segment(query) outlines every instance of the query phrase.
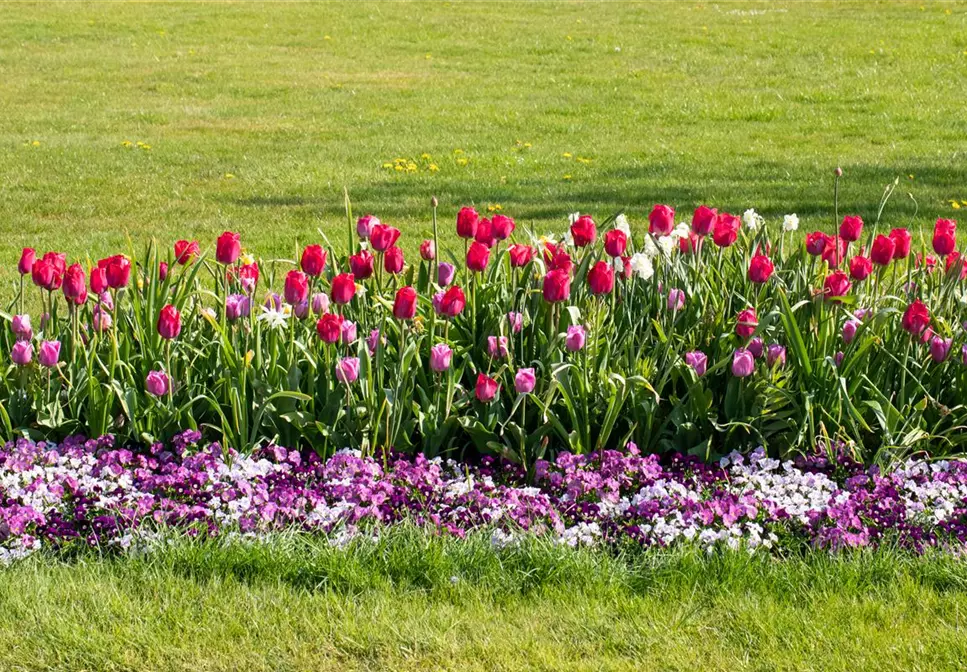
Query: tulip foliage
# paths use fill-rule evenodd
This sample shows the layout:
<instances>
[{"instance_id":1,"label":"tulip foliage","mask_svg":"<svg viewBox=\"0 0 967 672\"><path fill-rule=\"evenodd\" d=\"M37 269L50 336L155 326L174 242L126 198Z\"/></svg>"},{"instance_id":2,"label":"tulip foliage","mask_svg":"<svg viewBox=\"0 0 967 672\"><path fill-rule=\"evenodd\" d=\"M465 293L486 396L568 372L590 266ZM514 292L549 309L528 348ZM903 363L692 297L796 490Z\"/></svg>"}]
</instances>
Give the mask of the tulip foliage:
<instances>
[{"instance_id":1,"label":"tulip foliage","mask_svg":"<svg viewBox=\"0 0 967 672\"><path fill-rule=\"evenodd\" d=\"M299 249L293 260L255 260L239 235L228 231L206 249L194 241L178 241L169 249L150 243L141 255L115 255L87 268L59 254L23 250L20 289L3 316L8 322L0 341L8 362L0 382L0 430L7 438L115 434L125 440L153 443L192 427L243 451L268 443L310 447L326 455L347 447L378 455L385 448L426 453L496 454L528 466L562 448L582 454L635 442L642 450L687 452L707 458L759 446L779 457L842 439L865 459L890 459L918 449L941 455L961 449L967 417L967 347L962 323L965 266L956 248L956 223L940 219L929 245L905 230L846 216L835 233L798 234L795 215L771 226L751 210L740 217L702 205L678 225L672 206L656 205L637 234L622 214L600 221L579 213L554 236L536 237L504 214L488 220L467 206L456 215L456 233L466 243L441 261L434 203L432 236L419 245L419 258L405 259L399 231L370 215L354 220L347 202L347 251L322 239Z\"/></svg>"}]
</instances>

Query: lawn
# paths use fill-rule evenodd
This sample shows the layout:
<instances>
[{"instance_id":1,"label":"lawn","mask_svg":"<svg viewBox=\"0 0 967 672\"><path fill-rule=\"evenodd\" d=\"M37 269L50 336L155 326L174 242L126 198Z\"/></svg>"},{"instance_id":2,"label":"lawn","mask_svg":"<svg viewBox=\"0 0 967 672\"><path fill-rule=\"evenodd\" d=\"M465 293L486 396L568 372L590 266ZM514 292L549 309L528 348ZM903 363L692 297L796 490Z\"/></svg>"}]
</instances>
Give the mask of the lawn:
<instances>
[{"instance_id":1,"label":"lawn","mask_svg":"<svg viewBox=\"0 0 967 672\"><path fill-rule=\"evenodd\" d=\"M5 3L0 8L0 254L8 282L20 246L65 249L74 257L95 258L153 236L165 241L194 236L207 243L224 228L234 229L261 256L294 255L297 243L318 239L317 227L342 244L343 188L348 188L358 211L371 211L408 231L428 229L429 197L436 193L447 225L460 205L497 206L539 232L562 229L568 212L586 210L601 218L624 209L639 226L653 203L668 202L687 214L702 201L737 213L752 205L772 220L794 210L807 228L832 225L832 167L845 168L841 208L872 219L884 186L899 175L902 185L887 212L888 224L927 224L939 215L957 217L950 200L967 201L963 84L967 73L967 4L924 2L906 3L792 2L747 3L514 3L431 3L233 4ZM415 164L415 172L392 167L398 157ZM409 255L415 254L416 235L404 235ZM446 225L444 242L455 240Z\"/></svg>"},{"instance_id":2,"label":"lawn","mask_svg":"<svg viewBox=\"0 0 967 672\"><path fill-rule=\"evenodd\" d=\"M612 555L565 550L536 542L517 551L494 552L486 540L448 541L406 533L375 545L364 544L346 551L285 541L273 546L252 547L178 543L167 550L133 560L85 560L67 564L36 558L0 573L0 666L13 669L294 670L298 669L367 670L585 670L661 669L666 670L960 670L967 655L962 622L967 605L967 574L961 562L934 556L918 560L884 551L831 558L822 554L784 560L728 554L705 557L684 553Z\"/></svg>"}]
</instances>

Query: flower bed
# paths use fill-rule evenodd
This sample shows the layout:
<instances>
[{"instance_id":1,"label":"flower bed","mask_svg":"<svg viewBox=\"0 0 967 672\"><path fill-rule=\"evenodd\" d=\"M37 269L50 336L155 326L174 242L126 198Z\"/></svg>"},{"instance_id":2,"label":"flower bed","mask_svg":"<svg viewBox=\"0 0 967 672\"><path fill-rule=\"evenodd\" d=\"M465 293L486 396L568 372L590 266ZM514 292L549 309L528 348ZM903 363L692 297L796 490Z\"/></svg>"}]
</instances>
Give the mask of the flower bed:
<instances>
[{"instance_id":1,"label":"flower bed","mask_svg":"<svg viewBox=\"0 0 967 672\"><path fill-rule=\"evenodd\" d=\"M178 241L168 253L151 244L139 259L116 254L87 269L54 252L39 256L27 248L20 262L21 290L0 348L12 361L0 381L0 428L7 438L59 439L72 433L113 434L127 442L152 443L189 427L244 453L270 442L316 450L323 458L348 447L370 455L383 449L426 454L495 455L528 468L564 449L581 455L634 441L645 452L682 452L710 459L763 445L772 457L794 455L820 443L842 441L861 459L884 463L921 449L937 456L960 451L967 436L967 370L962 317L965 273L952 220L938 220L929 248L915 242L909 231L880 223L884 202L872 226L851 215L843 218L835 235L816 231L800 238L795 214L771 225L751 209L740 217L701 206L683 223L669 205L656 205L637 234L624 214L599 222L576 212L558 236L536 236L500 213L487 220L466 206L456 215L456 232L465 248L445 262L437 254L436 202L430 231L415 262L404 259L398 230L368 215L354 221L347 206L344 257L328 242L303 246L298 260L258 260L243 249L239 234L226 231L215 243L212 259L196 241ZM32 322L27 303L40 306Z\"/></svg>"},{"instance_id":2,"label":"flower bed","mask_svg":"<svg viewBox=\"0 0 967 672\"><path fill-rule=\"evenodd\" d=\"M804 546L832 549L894 544L917 551L936 546L960 553L967 541L967 465L958 461L904 462L891 472L864 466L843 455L834 460L818 455L781 463L756 450L746 458L736 453L711 466L691 456L643 456L633 444L625 449L580 456L563 452L553 462L537 461L533 485L526 481L520 466L485 459L479 466L395 454L383 462L348 450L324 460L314 452L290 451L275 445L244 456L215 444L197 447L198 432L185 432L167 446L157 444L142 453L114 447L112 437L90 440L74 437L60 444L11 441L0 452L0 558L10 561L35 551L87 547L142 550L168 530L195 535L244 534L258 536L284 530L326 534L333 543L344 543L358 535L375 535L385 526L411 522L459 537L478 529L491 530L495 545L509 545L523 532L547 535L568 546L630 543L657 547L692 543L707 548L794 550Z\"/></svg>"}]
</instances>

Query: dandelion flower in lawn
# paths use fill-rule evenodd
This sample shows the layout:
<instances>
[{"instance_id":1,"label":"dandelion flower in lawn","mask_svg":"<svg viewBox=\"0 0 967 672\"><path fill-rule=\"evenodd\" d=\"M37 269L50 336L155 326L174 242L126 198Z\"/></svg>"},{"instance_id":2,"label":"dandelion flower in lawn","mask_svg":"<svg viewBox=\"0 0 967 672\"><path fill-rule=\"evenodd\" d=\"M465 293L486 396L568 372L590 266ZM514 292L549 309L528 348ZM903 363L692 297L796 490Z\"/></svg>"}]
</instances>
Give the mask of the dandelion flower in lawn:
<instances>
[{"instance_id":1,"label":"dandelion flower in lawn","mask_svg":"<svg viewBox=\"0 0 967 672\"><path fill-rule=\"evenodd\" d=\"M461 166L466 166L468 163L468 159L464 157L462 157L457 159L457 164Z\"/></svg>"},{"instance_id":2,"label":"dandelion flower in lawn","mask_svg":"<svg viewBox=\"0 0 967 672\"><path fill-rule=\"evenodd\" d=\"M431 172L436 172L440 169L439 168L436 164L433 163L429 164L428 169Z\"/></svg>"},{"instance_id":3,"label":"dandelion flower in lawn","mask_svg":"<svg viewBox=\"0 0 967 672\"><path fill-rule=\"evenodd\" d=\"M568 158L568 159L572 158L573 154L569 152L565 152L562 154L563 158Z\"/></svg>"}]
</instances>

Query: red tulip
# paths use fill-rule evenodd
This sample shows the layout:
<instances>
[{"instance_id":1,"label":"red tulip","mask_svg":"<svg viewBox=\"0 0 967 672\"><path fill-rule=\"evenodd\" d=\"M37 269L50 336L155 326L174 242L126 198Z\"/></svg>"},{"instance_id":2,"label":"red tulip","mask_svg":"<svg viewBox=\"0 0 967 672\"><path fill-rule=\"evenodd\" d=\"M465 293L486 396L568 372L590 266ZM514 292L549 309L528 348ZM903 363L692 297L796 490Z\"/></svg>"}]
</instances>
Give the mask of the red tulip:
<instances>
[{"instance_id":1,"label":"red tulip","mask_svg":"<svg viewBox=\"0 0 967 672\"><path fill-rule=\"evenodd\" d=\"M735 330L737 335L744 339L748 339L754 334L758 324L756 311L752 308L748 308L737 314L737 322Z\"/></svg>"},{"instance_id":2,"label":"red tulip","mask_svg":"<svg viewBox=\"0 0 967 672\"><path fill-rule=\"evenodd\" d=\"M393 309L393 313L394 317L400 320L407 320L411 319L416 315L417 292L412 286L404 286L397 291L395 298Z\"/></svg>"},{"instance_id":3,"label":"red tulip","mask_svg":"<svg viewBox=\"0 0 967 672\"><path fill-rule=\"evenodd\" d=\"M842 297L849 293L851 287L851 283L847 274L843 270L838 270L827 276L824 282L824 295L828 298Z\"/></svg>"},{"instance_id":4,"label":"red tulip","mask_svg":"<svg viewBox=\"0 0 967 672\"><path fill-rule=\"evenodd\" d=\"M613 290L614 284L614 270L611 264L605 261L599 261L589 270L587 278L592 294L597 295L608 294Z\"/></svg>"},{"instance_id":5,"label":"red tulip","mask_svg":"<svg viewBox=\"0 0 967 672\"><path fill-rule=\"evenodd\" d=\"M81 264L74 264L66 270L63 285L63 292L66 299L71 302L77 305L81 305L85 302L87 297L86 280L86 275Z\"/></svg>"},{"instance_id":6,"label":"red tulip","mask_svg":"<svg viewBox=\"0 0 967 672\"><path fill-rule=\"evenodd\" d=\"M911 334L917 335L924 331L929 325L930 321L929 309L918 299L908 306L902 318L902 327Z\"/></svg>"},{"instance_id":7,"label":"red tulip","mask_svg":"<svg viewBox=\"0 0 967 672\"><path fill-rule=\"evenodd\" d=\"M596 226L591 216L587 215L582 215L571 225L570 230L572 236L573 242L576 247L584 247L593 243L596 238Z\"/></svg>"},{"instance_id":8,"label":"red tulip","mask_svg":"<svg viewBox=\"0 0 967 672\"><path fill-rule=\"evenodd\" d=\"M631 261L631 256L625 256L621 258L622 262L622 268L621 275L623 279L630 279L632 274Z\"/></svg>"},{"instance_id":9,"label":"red tulip","mask_svg":"<svg viewBox=\"0 0 967 672\"><path fill-rule=\"evenodd\" d=\"M840 226L839 237L848 242L856 241L861 237L863 226L863 222L860 216L856 216L846 215Z\"/></svg>"},{"instance_id":10,"label":"red tulip","mask_svg":"<svg viewBox=\"0 0 967 672\"><path fill-rule=\"evenodd\" d=\"M846 253L848 244L845 240L838 236L829 236L826 241L826 245L822 255L823 260L831 267L838 267L843 260Z\"/></svg>"},{"instance_id":11,"label":"red tulip","mask_svg":"<svg viewBox=\"0 0 967 672\"><path fill-rule=\"evenodd\" d=\"M474 240L489 247L493 247L496 243L496 239L492 232L492 225L490 220L484 218L479 220Z\"/></svg>"},{"instance_id":12,"label":"red tulip","mask_svg":"<svg viewBox=\"0 0 967 672\"><path fill-rule=\"evenodd\" d=\"M956 224L955 220L937 219L932 242L934 251L941 256L945 256L953 252L956 247Z\"/></svg>"},{"instance_id":13,"label":"red tulip","mask_svg":"<svg viewBox=\"0 0 967 672\"><path fill-rule=\"evenodd\" d=\"M694 233L700 236L705 236L712 232L714 226L717 218L718 211L705 205L700 205L694 212L692 220L692 229Z\"/></svg>"},{"instance_id":14,"label":"red tulip","mask_svg":"<svg viewBox=\"0 0 967 672\"><path fill-rule=\"evenodd\" d=\"M466 303L466 298L464 292L457 286L453 286L445 292L441 298L439 306L439 313L444 316L452 318L457 316L464 310Z\"/></svg>"},{"instance_id":15,"label":"red tulip","mask_svg":"<svg viewBox=\"0 0 967 672\"><path fill-rule=\"evenodd\" d=\"M287 303L294 306L299 304L307 300L309 291L308 278L306 274L298 270L290 270L287 275L284 284L284 295Z\"/></svg>"},{"instance_id":16,"label":"red tulip","mask_svg":"<svg viewBox=\"0 0 967 672\"><path fill-rule=\"evenodd\" d=\"M720 213L717 217L713 229L713 242L720 247L729 247L736 241L738 232L741 226L741 219L737 216L726 213Z\"/></svg>"},{"instance_id":17,"label":"red tulip","mask_svg":"<svg viewBox=\"0 0 967 672\"><path fill-rule=\"evenodd\" d=\"M475 387L475 395L478 400L483 403L488 403L494 399L499 388L498 384L496 380L482 373L479 373Z\"/></svg>"},{"instance_id":18,"label":"red tulip","mask_svg":"<svg viewBox=\"0 0 967 672\"><path fill-rule=\"evenodd\" d=\"M196 256L200 253L200 248L197 241L180 240L175 242L174 247L175 259L178 264L185 265L193 261Z\"/></svg>"},{"instance_id":19,"label":"red tulip","mask_svg":"<svg viewBox=\"0 0 967 672\"><path fill-rule=\"evenodd\" d=\"M674 209L669 206L660 204L656 204L649 215L649 232L656 236L662 236L669 235L674 228L674 221L675 213Z\"/></svg>"},{"instance_id":20,"label":"red tulip","mask_svg":"<svg viewBox=\"0 0 967 672\"><path fill-rule=\"evenodd\" d=\"M468 249L466 259L467 266L471 271L478 272L482 272L487 266L489 262L490 252L490 248L486 245L475 240Z\"/></svg>"},{"instance_id":21,"label":"red tulip","mask_svg":"<svg viewBox=\"0 0 967 672\"><path fill-rule=\"evenodd\" d=\"M100 266L95 266L90 269L89 280L91 291L95 294L99 295L108 289L109 286L107 280L106 269Z\"/></svg>"},{"instance_id":22,"label":"red tulip","mask_svg":"<svg viewBox=\"0 0 967 672\"><path fill-rule=\"evenodd\" d=\"M872 271L872 263L870 259L861 255L856 255L849 261L849 269L850 275L854 280L861 281L867 278Z\"/></svg>"},{"instance_id":23,"label":"red tulip","mask_svg":"<svg viewBox=\"0 0 967 672\"><path fill-rule=\"evenodd\" d=\"M302 269L308 276L317 277L321 275L325 267L327 256L327 252L319 245L308 245L303 251L301 258L300 265Z\"/></svg>"},{"instance_id":24,"label":"red tulip","mask_svg":"<svg viewBox=\"0 0 967 672\"><path fill-rule=\"evenodd\" d=\"M880 266L887 266L892 260L896 251L896 246L895 242L891 237L881 234L876 237L872 246L870 255L872 262Z\"/></svg>"},{"instance_id":25,"label":"red tulip","mask_svg":"<svg viewBox=\"0 0 967 672\"><path fill-rule=\"evenodd\" d=\"M693 254L698 251L701 240L701 236L693 232L689 232L688 236L679 239L679 249L682 254Z\"/></svg>"},{"instance_id":26,"label":"red tulip","mask_svg":"<svg viewBox=\"0 0 967 672\"><path fill-rule=\"evenodd\" d=\"M353 273L343 273L334 277L331 284L331 297L334 302L338 304L348 304L354 296L356 290L355 283L355 279Z\"/></svg>"},{"instance_id":27,"label":"red tulip","mask_svg":"<svg viewBox=\"0 0 967 672\"><path fill-rule=\"evenodd\" d=\"M806 241L806 248L808 253L813 256L818 256L823 254L829 242L829 236L821 231L816 231L811 233L807 234Z\"/></svg>"},{"instance_id":28,"label":"red tulip","mask_svg":"<svg viewBox=\"0 0 967 672\"><path fill-rule=\"evenodd\" d=\"M130 261L124 255L116 255L99 261L98 265L104 268L106 272L107 283L112 288L117 289L127 286L130 278L131 268Z\"/></svg>"},{"instance_id":29,"label":"red tulip","mask_svg":"<svg viewBox=\"0 0 967 672\"><path fill-rule=\"evenodd\" d=\"M39 287L52 291L58 288L60 283L56 280L56 272L53 266L46 260L42 258L35 261L31 269L32 282Z\"/></svg>"},{"instance_id":30,"label":"red tulip","mask_svg":"<svg viewBox=\"0 0 967 672\"><path fill-rule=\"evenodd\" d=\"M36 251L32 248L23 248L20 260L18 264L18 270L21 275L25 275L30 274L36 259Z\"/></svg>"},{"instance_id":31,"label":"red tulip","mask_svg":"<svg viewBox=\"0 0 967 672\"><path fill-rule=\"evenodd\" d=\"M937 263L937 259L935 256L928 254L925 257L922 253L918 253L915 262L918 268L925 267L928 273L932 273L935 269Z\"/></svg>"},{"instance_id":32,"label":"red tulip","mask_svg":"<svg viewBox=\"0 0 967 672\"><path fill-rule=\"evenodd\" d=\"M237 275L242 288L247 292L253 292L259 280L260 272L258 264L254 263L241 265L238 269Z\"/></svg>"},{"instance_id":33,"label":"red tulip","mask_svg":"<svg viewBox=\"0 0 967 672\"><path fill-rule=\"evenodd\" d=\"M569 274L573 266L573 261L566 251L563 246L555 246L547 242L545 245L544 257L548 270L561 270Z\"/></svg>"},{"instance_id":34,"label":"red tulip","mask_svg":"<svg viewBox=\"0 0 967 672\"><path fill-rule=\"evenodd\" d=\"M463 207L459 212L457 216L457 235L462 238L467 239L471 239L475 237L477 232L479 217L478 213L472 207Z\"/></svg>"},{"instance_id":35,"label":"red tulip","mask_svg":"<svg viewBox=\"0 0 967 672\"><path fill-rule=\"evenodd\" d=\"M624 255L627 245L627 237L625 233L618 229L612 229L605 234L604 239L604 245L606 253L610 256L617 257Z\"/></svg>"},{"instance_id":36,"label":"red tulip","mask_svg":"<svg viewBox=\"0 0 967 672\"><path fill-rule=\"evenodd\" d=\"M384 256L384 269L391 274L397 274L403 271L404 263L404 256L401 248L394 246L386 250Z\"/></svg>"},{"instance_id":37,"label":"red tulip","mask_svg":"<svg viewBox=\"0 0 967 672\"><path fill-rule=\"evenodd\" d=\"M222 235L218 237L216 244L216 260L220 263L227 265L234 264L241 254L240 239L240 234L226 231Z\"/></svg>"},{"instance_id":38,"label":"red tulip","mask_svg":"<svg viewBox=\"0 0 967 672\"><path fill-rule=\"evenodd\" d=\"M53 268L56 276L57 288L59 288L62 278L66 270L66 253L48 252L43 257Z\"/></svg>"},{"instance_id":39,"label":"red tulip","mask_svg":"<svg viewBox=\"0 0 967 672\"><path fill-rule=\"evenodd\" d=\"M553 303L567 300L570 295L570 288L571 278L567 271L560 269L555 269L548 272L545 276L543 282L543 297L546 302Z\"/></svg>"},{"instance_id":40,"label":"red tulip","mask_svg":"<svg viewBox=\"0 0 967 672\"><path fill-rule=\"evenodd\" d=\"M769 257L761 254L756 254L750 261L750 265L748 271L748 277L751 282L761 284L767 282L774 272L774 266Z\"/></svg>"},{"instance_id":41,"label":"red tulip","mask_svg":"<svg viewBox=\"0 0 967 672\"><path fill-rule=\"evenodd\" d=\"M515 229L515 223L513 219L507 216L498 214L494 216L491 223L492 235L499 240L505 240L511 236Z\"/></svg>"},{"instance_id":42,"label":"red tulip","mask_svg":"<svg viewBox=\"0 0 967 672\"><path fill-rule=\"evenodd\" d=\"M898 259L903 259L910 255L912 239L909 231L905 228L895 228L890 232L889 236L894 243L895 247L893 258Z\"/></svg>"},{"instance_id":43,"label":"red tulip","mask_svg":"<svg viewBox=\"0 0 967 672\"><path fill-rule=\"evenodd\" d=\"M324 313L316 323L316 328L318 336L323 342L331 344L339 341L341 337L341 331L343 320L342 316L332 313Z\"/></svg>"},{"instance_id":44,"label":"red tulip","mask_svg":"<svg viewBox=\"0 0 967 672\"><path fill-rule=\"evenodd\" d=\"M159 333L164 339L171 340L178 336L181 330L181 316L178 310L172 305L168 304L161 309L158 320L157 327Z\"/></svg>"},{"instance_id":45,"label":"red tulip","mask_svg":"<svg viewBox=\"0 0 967 672\"><path fill-rule=\"evenodd\" d=\"M383 224L377 224L372 227L370 237L370 242L374 250L380 252L384 252L395 245L401 234L400 229Z\"/></svg>"},{"instance_id":46,"label":"red tulip","mask_svg":"<svg viewBox=\"0 0 967 672\"><path fill-rule=\"evenodd\" d=\"M421 244L419 250L421 258L426 261L431 261L435 259L435 245L433 240L429 239L425 239Z\"/></svg>"},{"instance_id":47,"label":"red tulip","mask_svg":"<svg viewBox=\"0 0 967 672\"><path fill-rule=\"evenodd\" d=\"M159 262L159 281L164 282L168 275L169 266L167 262L161 261L163 262Z\"/></svg>"},{"instance_id":48,"label":"red tulip","mask_svg":"<svg viewBox=\"0 0 967 672\"><path fill-rule=\"evenodd\" d=\"M356 279L363 280L370 278L373 274L374 270L374 256L367 250L362 250L357 254L350 256L349 261L350 268L353 275Z\"/></svg>"},{"instance_id":49,"label":"red tulip","mask_svg":"<svg viewBox=\"0 0 967 672\"><path fill-rule=\"evenodd\" d=\"M514 267L522 267L530 263L533 258L534 254L533 248L527 245L518 244L514 244L509 246L508 250L510 258L511 264Z\"/></svg>"},{"instance_id":50,"label":"red tulip","mask_svg":"<svg viewBox=\"0 0 967 672\"><path fill-rule=\"evenodd\" d=\"M956 268L960 269L959 275L961 280L967 277L967 265L959 252L953 252L945 258L945 271L949 273Z\"/></svg>"}]
</instances>

